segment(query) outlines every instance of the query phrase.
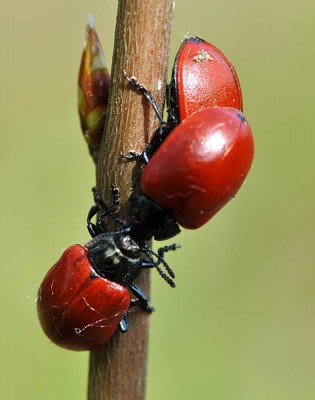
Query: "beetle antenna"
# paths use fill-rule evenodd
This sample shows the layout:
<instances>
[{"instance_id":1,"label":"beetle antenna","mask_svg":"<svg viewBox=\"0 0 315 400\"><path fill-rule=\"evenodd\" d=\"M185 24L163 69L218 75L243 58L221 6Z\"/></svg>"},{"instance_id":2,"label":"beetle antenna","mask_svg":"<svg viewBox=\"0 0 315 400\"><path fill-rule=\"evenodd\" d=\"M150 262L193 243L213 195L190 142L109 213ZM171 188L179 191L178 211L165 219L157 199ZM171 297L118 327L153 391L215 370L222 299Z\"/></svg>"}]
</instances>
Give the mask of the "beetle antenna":
<instances>
[{"instance_id":1,"label":"beetle antenna","mask_svg":"<svg viewBox=\"0 0 315 400\"><path fill-rule=\"evenodd\" d=\"M110 217L113 220L118 224L122 226L122 227L126 227L127 226L123 220L114 214L112 213L111 209L110 209L101 213L97 220L97 224L101 227L103 231L107 231L106 226L104 229L104 220L106 217Z\"/></svg>"},{"instance_id":2,"label":"beetle antenna","mask_svg":"<svg viewBox=\"0 0 315 400\"><path fill-rule=\"evenodd\" d=\"M111 206L107 206L102 197L94 186L92 189L93 197L95 204L95 205L99 205L100 209L107 210L110 212L115 213L119 207L120 201L119 189L118 188L115 184L111 185L112 204Z\"/></svg>"},{"instance_id":3,"label":"beetle antenna","mask_svg":"<svg viewBox=\"0 0 315 400\"><path fill-rule=\"evenodd\" d=\"M144 247L149 253L153 255L158 259L158 263L162 263L169 275L173 278L175 278L175 274L171 268L164 259L163 256L162 256L157 253L153 251L153 249L146 245ZM172 250L175 250L177 245L175 245L174 248L170 248L164 251Z\"/></svg>"},{"instance_id":4,"label":"beetle antenna","mask_svg":"<svg viewBox=\"0 0 315 400\"><path fill-rule=\"evenodd\" d=\"M95 186L92 190L95 205L91 208L95 210L93 215L90 210L88 218L88 223L90 223L91 218L99 211L103 211L97 219L97 223L98 231L103 232L108 231L104 222L104 218L109 217L114 221L123 227L127 227L125 223L122 219L115 215L119 206L120 201L119 194L119 189L115 184L111 184L111 193L113 202L111 206L107 206Z\"/></svg>"},{"instance_id":5,"label":"beetle antenna","mask_svg":"<svg viewBox=\"0 0 315 400\"><path fill-rule=\"evenodd\" d=\"M164 273L160 267L159 267L157 262L155 261L150 253L150 248L146 249L143 249L143 250L148 257L152 262L160 275L171 287L175 287L176 286L174 281L166 274ZM147 251L148 249L148 253Z\"/></svg>"}]
</instances>

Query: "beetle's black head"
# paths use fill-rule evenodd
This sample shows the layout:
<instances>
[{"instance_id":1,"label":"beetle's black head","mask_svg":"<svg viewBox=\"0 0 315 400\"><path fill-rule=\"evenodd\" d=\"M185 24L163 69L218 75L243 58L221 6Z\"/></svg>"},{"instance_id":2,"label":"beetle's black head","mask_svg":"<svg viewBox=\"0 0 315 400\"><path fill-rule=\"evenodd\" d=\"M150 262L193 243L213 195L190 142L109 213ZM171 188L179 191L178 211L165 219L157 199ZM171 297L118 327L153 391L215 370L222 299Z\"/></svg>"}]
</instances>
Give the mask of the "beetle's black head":
<instances>
[{"instance_id":1,"label":"beetle's black head","mask_svg":"<svg viewBox=\"0 0 315 400\"><path fill-rule=\"evenodd\" d=\"M128 235L122 235L116 236L109 233L105 233L97 236L87 243L86 248L88 248L90 260L93 266L96 276L100 276L127 286L134 281L140 272L141 261L140 256L141 250L135 241Z\"/></svg>"}]
</instances>

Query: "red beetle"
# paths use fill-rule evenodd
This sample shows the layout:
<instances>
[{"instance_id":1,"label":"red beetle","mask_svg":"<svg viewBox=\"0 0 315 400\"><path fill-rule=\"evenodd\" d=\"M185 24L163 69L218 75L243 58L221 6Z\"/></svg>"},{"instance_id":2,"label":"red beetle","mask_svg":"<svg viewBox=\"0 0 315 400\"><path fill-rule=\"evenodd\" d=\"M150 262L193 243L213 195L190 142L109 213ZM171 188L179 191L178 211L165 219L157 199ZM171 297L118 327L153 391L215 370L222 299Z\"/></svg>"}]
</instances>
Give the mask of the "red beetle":
<instances>
[{"instance_id":1,"label":"red beetle","mask_svg":"<svg viewBox=\"0 0 315 400\"><path fill-rule=\"evenodd\" d=\"M90 350L101 346L108 341L115 331L129 308L131 297L127 288L100 276L91 277L93 270L89 256L88 250L80 245L73 245L66 250L57 262L49 271L43 281L38 292L37 305L39 320L44 331L51 341L60 346L73 350Z\"/></svg>"},{"instance_id":2,"label":"red beetle","mask_svg":"<svg viewBox=\"0 0 315 400\"><path fill-rule=\"evenodd\" d=\"M121 332L126 332L128 328L128 312L131 301L131 293L135 296L140 307L144 310L149 312L153 310L144 294L138 286L133 283L143 268L156 268L164 280L171 286L175 286L173 279L175 275L164 259L164 253L170 250L176 250L177 245L164 246L156 253L143 242L135 241L129 234L131 230L129 225L116 232L109 232L104 225L104 217L111 216L117 222L118 218L109 213L112 209L104 210L103 204L97 203L90 210L88 217L88 229L93 239L84 247L80 245L73 245L68 248L57 262L47 273L38 291L37 306L39 320L44 331L51 341L62 347L73 350L91 350L102 346L108 341L119 326ZM102 211L95 224L91 223L91 219L98 211ZM159 268L160 262L166 269L168 275ZM113 203L118 207L117 197Z\"/></svg>"},{"instance_id":3,"label":"red beetle","mask_svg":"<svg viewBox=\"0 0 315 400\"><path fill-rule=\"evenodd\" d=\"M172 75L172 80L170 86L170 99L171 117L180 122L188 116L201 109L214 106L231 107L243 111L242 95L239 81L235 70L232 64L228 59L218 48L198 37L192 37L184 40L177 54L174 65Z\"/></svg>"},{"instance_id":4,"label":"red beetle","mask_svg":"<svg viewBox=\"0 0 315 400\"><path fill-rule=\"evenodd\" d=\"M251 130L242 113L242 96L239 81L234 68L225 55L214 46L197 37L186 39L181 46L176 57L170 86L168 92L169 114L167 124L162 118L150 92L133 77L126 79L147 97L161 122L161 127L156 133L151 144L139 155L130 151L128 158L139 157L146 164L141 177L142 194L132 197L131 214L135 220L141 219L143 227L153 220L158 227L156 239L174 236L178 231L169 223L172 219L185 228L192 229L199 228L207 222L230 200L234 197L244 181L252 164L254 152L254 144ZM159 206L164 212L164 217L161 212L158 218L154 218L154 205Z\"/></svg>"},{"instance_id":5,"label":"red beetle","mask_svg":"<svg viewBox=\"0 0 315 400\"><path fill-rule=\"evenodd\" d=\"M174 219L182 226L189 229L195 229L200 227L208 221L230 200L234 197L244 181L252 164L254 151L254 144L251 129L240 111L232 108L220 107L213 107L203 109L190 115L178 125L164 141L144 168L141 179L142 192L150 199L164 209L171 210Z\"/></svg>"}]
</instances>

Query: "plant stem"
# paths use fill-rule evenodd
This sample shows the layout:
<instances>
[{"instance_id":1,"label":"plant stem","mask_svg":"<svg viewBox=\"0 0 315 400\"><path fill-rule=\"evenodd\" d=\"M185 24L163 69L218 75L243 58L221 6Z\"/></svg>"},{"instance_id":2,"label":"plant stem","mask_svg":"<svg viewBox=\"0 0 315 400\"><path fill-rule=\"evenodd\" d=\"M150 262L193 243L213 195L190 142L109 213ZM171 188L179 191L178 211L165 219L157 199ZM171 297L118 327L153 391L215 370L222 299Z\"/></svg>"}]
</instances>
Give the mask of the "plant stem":
<instances>
[{"instance_id":1,"label":"plant stem","mask_svg":"<svg viewBox=\"0 0 315 400\"><path fill-rule=\"evenodd\" d=\"M163 108L169 53L169 45L174 6L174 0L119 0L111 78L111 88L105 128L102 143L98 155L96 175L97 188L107 202L111 204L110 186L114 183L119 188L121 203L119 213L121 217L126 218L126 202L139 178L141 164L123 159L120 154L133 150L140 153L160 124L156 115L146 99L138 92L134 90L124 78L124 70L128 76L136 76L140 82L150 90L160 110ZM130 327L128 333L124 334L117 332L105 347L90 354L90 366L88 396L88 400L143 400L145 396L149 319L148 313L138 311L130 313ZM137 282L146 295L149 295L149 273L145 270Z\"/></svg>"}]
</instances>

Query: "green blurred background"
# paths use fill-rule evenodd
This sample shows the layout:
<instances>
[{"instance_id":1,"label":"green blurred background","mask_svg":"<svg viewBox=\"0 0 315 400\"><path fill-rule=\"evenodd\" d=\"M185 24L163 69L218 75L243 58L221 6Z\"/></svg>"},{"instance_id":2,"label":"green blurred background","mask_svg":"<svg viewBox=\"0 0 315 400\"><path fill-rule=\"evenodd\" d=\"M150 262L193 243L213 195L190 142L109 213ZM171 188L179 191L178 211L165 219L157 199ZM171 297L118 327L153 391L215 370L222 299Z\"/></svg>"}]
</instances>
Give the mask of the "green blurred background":
<instances>
[{"instance_id":1,"label":"green blurred background","mask_svg":"<svg viewBox=\"0 0 315 400\"><path fill-rule=\"evenodd\" d=\"M172 61L184 34L201 36L215 44L232 60L241 81L246 115L255 135L256 155L253 169L239 195L204 228L193 232L184 231L178 239L184 247L167 258L177 273L177 289L171 290L154 273L152 298L158 311L152 316L148 384L148 400L197 398L223 400L310 400L315 398L315 313L314 147L314 101L315 83L314 28L315 4L313 0L255 2L248 0L231 1L177 1L171 48ZM86 398L88 354L64 351L51 344L42 333L37 321L35 306L36 290L47 270L70 244L86 241L85 215L91 203L90 189L94 183L94 167L80 134L76 105L76 82L87 12L93 12L109 65L113 46L116 6L115 1L61 1L47 2L32 0L28 2L3 2L0 20L1 71L0 78L1 155L1 221L2 229L1 306L1 372L3 399L60 400Z\"/></svg>"}]
</instances>

